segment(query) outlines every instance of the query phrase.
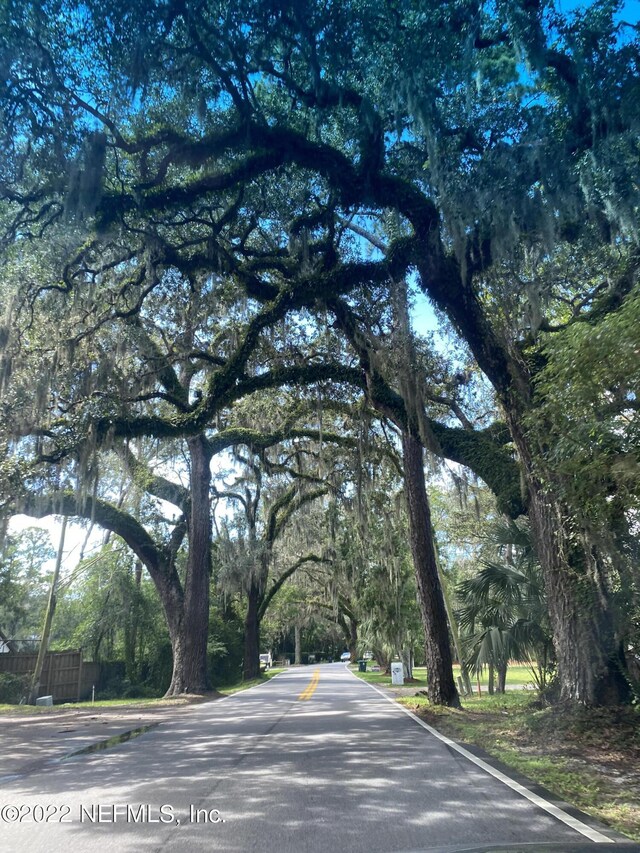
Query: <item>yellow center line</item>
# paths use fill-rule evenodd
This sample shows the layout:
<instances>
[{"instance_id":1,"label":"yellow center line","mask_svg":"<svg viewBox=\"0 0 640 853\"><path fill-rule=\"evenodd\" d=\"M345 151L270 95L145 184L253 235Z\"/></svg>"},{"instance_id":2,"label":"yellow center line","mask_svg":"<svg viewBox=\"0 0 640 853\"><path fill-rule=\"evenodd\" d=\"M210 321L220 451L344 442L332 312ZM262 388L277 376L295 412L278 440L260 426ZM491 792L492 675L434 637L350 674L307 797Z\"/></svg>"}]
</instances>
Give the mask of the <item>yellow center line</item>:
<instances>
[{"instance_id":1,"label":"yellow center line","mask_svg":"<svg viewBox=\"0 0 640 853\"><path fill-rule=\"evenodd\" d=\"M302 692L299 696L299 700L307 700L311 698L317 687L319 682L320 676L320 670L316 669L314 672L310 682L306 688Z\"/></svg>"}]
</instances>

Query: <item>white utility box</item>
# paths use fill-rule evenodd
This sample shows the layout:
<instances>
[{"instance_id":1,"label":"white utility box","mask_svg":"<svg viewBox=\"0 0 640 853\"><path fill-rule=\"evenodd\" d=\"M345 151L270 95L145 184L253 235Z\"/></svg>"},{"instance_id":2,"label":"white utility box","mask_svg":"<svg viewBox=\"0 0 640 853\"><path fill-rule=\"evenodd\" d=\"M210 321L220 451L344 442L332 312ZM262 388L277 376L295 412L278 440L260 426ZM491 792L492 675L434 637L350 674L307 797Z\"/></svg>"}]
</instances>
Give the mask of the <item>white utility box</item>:
<instances>
[{"instance_id":1,"label":"white utility box","mask_svg":"<svg viewBox=\"0 0 640 853\"><path fill-rule=\"evenodd\" d=\"M403 671L403 666L402 662L392 662L391 667L392 685L399 686L403 686L404 682Z\"/></svg>"}]
</instances>

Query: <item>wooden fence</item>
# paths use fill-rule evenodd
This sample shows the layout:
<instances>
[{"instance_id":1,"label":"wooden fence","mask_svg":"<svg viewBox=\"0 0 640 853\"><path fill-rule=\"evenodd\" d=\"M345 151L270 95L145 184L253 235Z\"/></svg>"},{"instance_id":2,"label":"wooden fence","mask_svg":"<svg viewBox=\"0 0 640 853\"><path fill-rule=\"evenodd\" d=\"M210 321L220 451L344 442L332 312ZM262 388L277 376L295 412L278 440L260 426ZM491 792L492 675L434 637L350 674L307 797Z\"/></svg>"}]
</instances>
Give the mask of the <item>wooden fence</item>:
<instances>
[{"instance_id":1,"label":"wooden fence","mask_svg":"<svg viewBox=\"0 0 640 853\"><path fill-rule=\"evenodd\" d=\"M100 677L100 664L83 661L81 649L59 652L50 652L46 654L40 682L39 696L52 695L54 703L60 702L81 701L90 697L93 685L97 685ZM1 653L0 658L0 672L22 675L30 675L35 671L37 653Z\"/></svg>"}]
</instances>

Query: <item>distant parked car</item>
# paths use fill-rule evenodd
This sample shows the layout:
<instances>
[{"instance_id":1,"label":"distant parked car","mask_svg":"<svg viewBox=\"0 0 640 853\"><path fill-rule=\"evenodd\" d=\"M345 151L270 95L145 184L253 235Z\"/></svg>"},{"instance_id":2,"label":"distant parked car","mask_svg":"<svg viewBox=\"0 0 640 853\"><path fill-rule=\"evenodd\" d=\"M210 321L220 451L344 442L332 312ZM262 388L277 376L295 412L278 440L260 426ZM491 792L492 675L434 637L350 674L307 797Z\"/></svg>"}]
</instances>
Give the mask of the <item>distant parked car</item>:
<instances>
[{"instance_id":1,"label":"distant parked car","mask_svg":"<svg viewBox=\"0 0 640 853\"><path fill-rule=\"evenodd\" d=\"M349 651L345 651L340 655L340 660L343 662L350 662L351 660L351 655Z\"/></svg>"},{"instance_id":2,"label":"distant parked car","mask_svg":"<svg viewBox=\"0 0 640 853\"><path fill-rule=\"evenodd\" d=\"M368 661L373 659L373 653L370 651L364 652L363 659Z\"/></svg>"},{"instance_id":3,"label":"distant parked car","mask_svg":"<svg viewBox=\"0 0 640 853\"><path fill-rule=\"evenodd\" d=\"M271 652L267 652L269 653L264 653L259 655L260 662L261 668L263 665L265 669L271 668L273 664Z\"/></svg>"}]
</instances>

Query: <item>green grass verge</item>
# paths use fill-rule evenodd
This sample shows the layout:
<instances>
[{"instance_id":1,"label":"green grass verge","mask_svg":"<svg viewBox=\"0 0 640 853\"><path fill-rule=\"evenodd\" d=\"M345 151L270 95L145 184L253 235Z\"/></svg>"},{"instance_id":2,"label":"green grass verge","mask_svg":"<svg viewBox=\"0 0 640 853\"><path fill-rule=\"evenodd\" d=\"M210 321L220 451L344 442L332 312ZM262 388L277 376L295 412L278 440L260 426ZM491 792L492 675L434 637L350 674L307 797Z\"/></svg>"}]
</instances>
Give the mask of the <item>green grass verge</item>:
<instances>
[{"instance_id":1,"label":"green grass verge","mask_svg":"<svg viewBox=\"0 0 640 853\"><path fill-rule=\"evenodd\" d=\"M632 708L587 710L551 707L543 708L529 693L514 693L503 695L467 698L461 711L431 705L424 696L404 697L398 700L443 733L455 739L482 747L487 753L542 785L561 798L633 839L640 840L640 710Z\"/></svg>"},{"instance_id":2,"label":"green grass verge","mask_svg":"<svg viewBox=\"0 0 640 853\"><path fill-rule=\"evenodd\" d=\"M351 665L350 668L359 678L369 683L387 686L391 686L391 676L380 672L367 671L363 673L359 672L357 665ZM426 687L426 673L423 669L421 674L417 668L414 668L414 677L417 679L408 686L418 689Z\"/></svg>"},{"instance_id":3,"label":"green grass verge","mask_svg":"<svg viewBox=\"0 0 640 853\"><path fill-rule=\"evenodd\" d=\"M101 700L96 700L94 704L89 700L84 702L66 703L57 704L53 706L43 706L0 704L0 715L26 715L55 713L61 710L74 709L88 710L88 709L165 705L173 705L188 704L189 700L185 697L177 697L173 698L136 698Z\"/></svg>"},{"instance_id":4,"label":"green grass verge","mask_svg":"<svg viewBox=\"0 0 640 853\"><path fill-rule=\"evenodd\" d=\"M532 684L532 672L526 665L514 665L508 669L507 680L507 689L512 685L519 686ZM350 669L361 678L369 683L385 685L391 685L391 676L380 672L372 672L370 663L366 673L359 673L357 664L351 664ZM426 667L414 667L414 677L416 681L409 685L418 689L426 686ZM488 690L488 674L486 669L479 679L482 692ZM461 674L459 665L454 665L454 678ZM473 677L472 682L474 691L477 691L478 678Z\"/></svg>"},{"instance_id":5,"label":"green grass verge","mask_svg":"<svg viewBox=\"0 0 640 853\"><path fill-rule=\"evenodd\" d=\"M190 704L194 701L192 697L184 696L167 698L137 698L97 700L93 704L91 701L57 704L53 706L43 706L0 704L0 716L17 715L46 715L69 709L89 710L94 709L109 709L121 707L164 706L171 707ZM249 681L242 681L216 689L216 693L227 695L237 692L267 681L282 671L282 669L272 669L259 678Z\"/></svg>"}]
</instances>

